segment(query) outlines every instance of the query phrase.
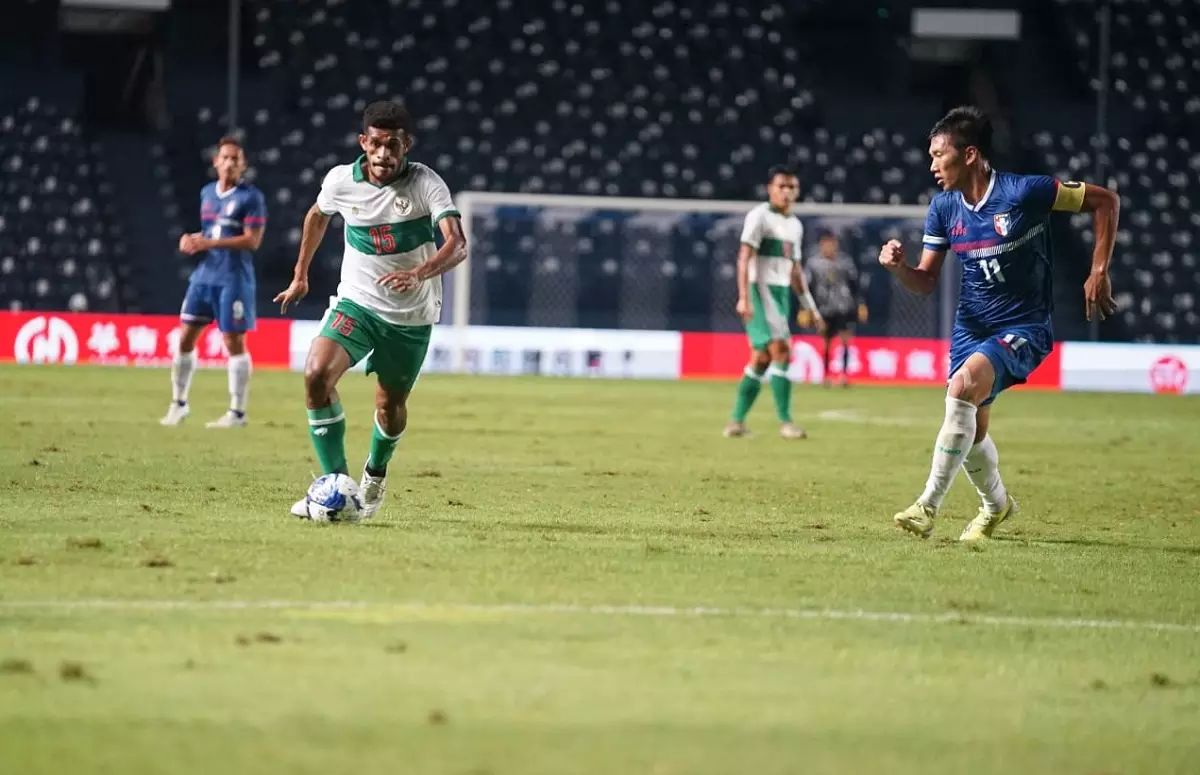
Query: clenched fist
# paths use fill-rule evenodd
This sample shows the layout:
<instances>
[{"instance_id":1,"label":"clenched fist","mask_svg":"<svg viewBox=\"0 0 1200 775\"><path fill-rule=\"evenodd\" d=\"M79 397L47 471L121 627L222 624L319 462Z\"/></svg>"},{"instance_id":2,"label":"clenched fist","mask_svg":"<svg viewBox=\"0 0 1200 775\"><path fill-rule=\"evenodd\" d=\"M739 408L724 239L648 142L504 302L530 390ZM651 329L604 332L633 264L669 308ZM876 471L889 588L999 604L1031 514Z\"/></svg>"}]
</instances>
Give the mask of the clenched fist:
<instances>
[{"instance_id":1,"label":"clenched fist","mask_svg":"<svg viewBox=\"0 0 1200 775\"><path fill-rule=\"evenodd\" d=\"M893 272L906 263L905 251L902 243L895 239L891 239L882 246L879 256L879 263L889 271Z\"/></svg>"}]
</instances>

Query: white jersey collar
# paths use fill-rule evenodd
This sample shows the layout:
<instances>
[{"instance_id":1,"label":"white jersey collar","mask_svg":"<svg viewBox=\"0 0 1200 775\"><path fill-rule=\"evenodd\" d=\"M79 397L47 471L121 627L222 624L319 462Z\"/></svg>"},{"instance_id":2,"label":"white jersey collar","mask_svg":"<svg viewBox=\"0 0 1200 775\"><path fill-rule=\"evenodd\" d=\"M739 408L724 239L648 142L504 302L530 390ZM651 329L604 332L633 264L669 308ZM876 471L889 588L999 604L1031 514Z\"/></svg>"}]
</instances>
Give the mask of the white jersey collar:
<instances>
[{"instance_id":1,"label":"white jersey collar","mask_svg":"<svg viewBox=\"0 0 1200 775\"><path fill-rule=\"evenodd\" d=\"M988 185L984 194L976 204L970 205L966 203L961 191L959 192L960 196L960 200L964 206L971 211L978 212L985 204L989 199L995 185L997 176L996 171L992 169Z\"/></svg>"}]
</instances>

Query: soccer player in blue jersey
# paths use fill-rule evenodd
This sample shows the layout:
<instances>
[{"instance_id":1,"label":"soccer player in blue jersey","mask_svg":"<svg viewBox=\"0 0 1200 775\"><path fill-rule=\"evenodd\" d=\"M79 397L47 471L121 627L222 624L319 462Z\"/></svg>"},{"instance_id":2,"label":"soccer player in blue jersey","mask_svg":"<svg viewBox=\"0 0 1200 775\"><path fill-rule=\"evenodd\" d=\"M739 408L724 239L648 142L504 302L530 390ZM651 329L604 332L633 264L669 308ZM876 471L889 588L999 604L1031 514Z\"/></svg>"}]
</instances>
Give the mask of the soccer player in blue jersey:
<instances>
[{"instance_id":1,"label":"soccer player in blue jersey","mask_svg":"<svg viewBox=\"0 0 1200 775\"><path fill-rule=\"evenodd\" d=\"M948 249L953 251L962 266L962 284L952 336L945 419L934 446L932 468L924 491L912 506L894 516L896 525L923 538L932 535L936 515L957 472L962 466L983 500L982 508L960 535L960 541L990 537L997 525L1015 514L1017 506L1000 479L996 446L988 434L991 405L1001 391L1023 382L1052 350L1052 248L1049 238L1049 214L1056 211L1095 213L1095 241L1091 271L1083 288L1088 318L1103 318L1116 310L1108 272L1117 230L1119 199L1114 192L1091 184L995 171L988 162L993 132L988 118L974 106L951 109L930 131L931 170L942 190L929 205L920 263L914 267L906 262L903 246L894 239L883 246L878 260L910 291L927 296L934 290Z\"/></svg>"},{"instance_id":2,"label":"soccer player in blue jersey","mask_svg":"<svg viewBox=\"0 0 1200 775\"><path fill-rule=\"evenodd\" d=\"M243 148L235 137L221 137L212 162L219 178L201 189L201 232L182 235L179 250L188 255L207 252L191 275L180 315L183 330L171 372L173 392L172 401L160 424L171 426L179 425L189 414L188 395L195 364L195 346L205 327L216 320L228 352L228 381L231 398L230 409L217 420L207 423L207 428L231 428L245 425L248 391L252 367L250 355L246 348L245 335L255 327L255 275L252 255L262 244L267 215L264 197L256 187L241 180L247 164Z\"/></svg>"}]
</instances>

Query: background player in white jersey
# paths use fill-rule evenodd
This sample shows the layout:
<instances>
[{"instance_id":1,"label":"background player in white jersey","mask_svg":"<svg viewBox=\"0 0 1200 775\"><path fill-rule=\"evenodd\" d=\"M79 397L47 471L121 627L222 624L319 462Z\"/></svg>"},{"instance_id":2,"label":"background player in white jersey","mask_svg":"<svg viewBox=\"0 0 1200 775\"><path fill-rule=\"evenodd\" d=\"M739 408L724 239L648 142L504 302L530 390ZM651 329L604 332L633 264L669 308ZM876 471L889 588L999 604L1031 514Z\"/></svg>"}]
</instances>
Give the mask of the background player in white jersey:
<instances>
[{"instance_id":1,"label":"background player in white jersey","mask_svg":"<svg viewBox=\"0 0 1200 775\"><path fill-rule=\"evenodd\" d=\"M246 348L245 335L255 327L256 284L252 253L260 247L264 236L267 213L263 195L257 188L241 179L246 167L244 149L236 138L226 136L218 141L212 164L219 178L201 189L200 232L181 235L179 250L189 255L206 253L192 273L180 314L182 332L171 372L173 395L167 413L159 422L168 426L179 425L189 415L188 396L195 365L194 351L199 337L208 324L215 321L222 333L228 354L228 383L231 396L230 408L222 417L205 425L209 428L231 428L245 425L251 366L250 355Z\"/></svg>"},{"instance_id":2,"label":"background player in white jersey","mask_svg":"<svg viewBox=\"0 0 1200 775\"><path fill-rule=\"evenodd\" d=\"M745 419L760 391L764 375L768 376L780 426L780 435L786 439L805 438L805 431L793 422L790 407L792 385L787 373L790 360L791 289L795 291L820 322L820 315L810 294L800 264L803 235L803 225L791 211L799 193L798 175L790 167L776 166L768 171L768 201L752 209L745 218L737 260L737 313L744 321L752 354L737 388L737 396L731 420L723 431L727 438L747 435Z\"/></svg>"},{"instance_id":3,"label":"background player in white jersey","mask_svg":"<svg viewBox=\"0 0 1200 775\"><path fill-rule=\"evenodd\" d=\"M842 345L842 365L840 382L843 387L848 385L850 356L850 343L857 323L867 323L868 309L861 297L861 287L858 269L853 259L839 251L839 241L836 233L826 230L819 236L819 252L806 262L805 273L816 306L824 320L824 325L819 328L823 338L823 385L831 385L829 368L833 338L838 338ZM806 308L799 313L797 320L802 327L814 326L814 314Z\"/></svg>"},{"instance_id":4,"label":"background player in white jersey","mask_svg":"<svg viewBox=\"0 0 1200 775\"><path fill-rule=\"evenodd\" d=\"M382 503L388 464L407 423L406 400L416 381L428 348L432 327L439 319L442 303L441 275L463 261L467 254L460 216L442 179L429 167L406 159L413 142L411 118L404 107L392 102L375 102L366 108L359 142L364 154L351 164L336 166L326 175L316 201L305 217L298 261L289 287L274 298L285 310L308 294L308 268L333 214L340 214L345 222L345 249L337 295L325 316L322 329L310 347L305 370L305 389L311 440L324 473L348 473L344 444L345 416L335 387L344 373L365 357L367 373L377 375L376 406L372 439L362 478L363 518L373 517ZM293 515L305 517L304 499L292 507ZM434 228L439 228L445 241L440 249L435 246Z\"/></svg>"},{"instance_id":5,"label":"background player in white jersey","mask_svg":"<svg viewBox=\"0 0 1200 775\"><path fill-rule=\"evenodd\" d=\"M927 295L934 290L948 247L962 264L962 285L951 342L949 378L945 420L936 440L930 475L918 502L893 517L899 527L926 538L933 532L935 515L961 466L984 501L977 516L961 533L960 541L990 537L996 526L1015 513L1016 502L1009 496L998 472L998 450L988 434L991 404L1004 389L1024 382L1052 349L1052 244L1048 239L1048 215L1053 211L1095 211L1095 242L1090 275L1083 288L1088 318L1104 317L1116 310L1108 274L1117 229L1119 196L1105 188L1047 177L996 172L988 163L992 132L987 116L974 107L952 109L930 132L931 169L943 191L930 203L919 266L907 264L902 244L893 239L883 246L878 260L910 291Z\"/></svg>"}]
</instances>

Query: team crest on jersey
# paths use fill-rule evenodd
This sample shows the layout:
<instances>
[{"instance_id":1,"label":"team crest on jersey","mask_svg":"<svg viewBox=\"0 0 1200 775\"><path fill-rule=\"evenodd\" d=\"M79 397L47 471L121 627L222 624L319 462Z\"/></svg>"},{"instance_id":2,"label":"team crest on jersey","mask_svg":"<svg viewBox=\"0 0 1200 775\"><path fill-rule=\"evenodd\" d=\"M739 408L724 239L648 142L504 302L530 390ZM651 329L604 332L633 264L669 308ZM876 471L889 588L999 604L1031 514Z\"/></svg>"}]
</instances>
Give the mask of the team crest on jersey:
<instances>
[{"instance_id":1,"label":"team crest on jersey","mask_svg":"<svg viewBox=\"0 0 1200 775\"><path fill-rule=\"evenodd\" d=\"M997 233L1006 238L1010 233L1013 225L1011 211L994 215L994 228Z\"/></svg>"},{"instance_id":2,"label":"team crest on jersey","mask_svg":"<svg viewBox=\"0 0 1200 775\"><path fill-rule=\"evenodd\" d=\"M394 208L399 215L408 215L412 209L412 200L405 197L398 197L394 202Z\"/></svg>"},{"instance_id":3,"label":"team crest on jersey","mask_svg":"<svg viewBox=\"0 0 1200 775\"><path fill-rule=\"evenodd\" d=\"M235 210L237 205L236 201L231 201L225 206L224 215L228 216L232 216Z\"/></svg>"}]
</instances>

